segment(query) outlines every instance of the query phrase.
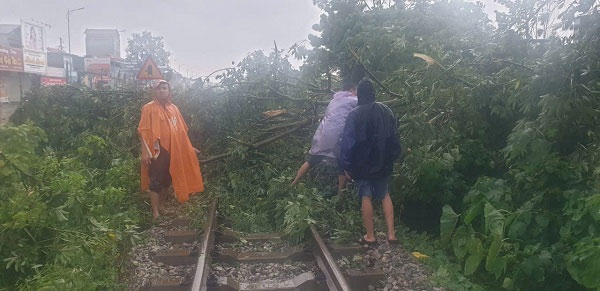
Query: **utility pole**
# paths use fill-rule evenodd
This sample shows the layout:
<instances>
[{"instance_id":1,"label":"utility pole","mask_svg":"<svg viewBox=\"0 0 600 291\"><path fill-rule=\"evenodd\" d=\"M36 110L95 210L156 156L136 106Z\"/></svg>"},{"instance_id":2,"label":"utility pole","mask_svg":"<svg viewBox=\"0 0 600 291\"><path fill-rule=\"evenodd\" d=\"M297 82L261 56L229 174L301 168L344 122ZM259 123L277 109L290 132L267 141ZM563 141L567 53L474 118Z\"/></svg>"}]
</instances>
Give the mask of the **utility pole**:
<instances>
[{"instance_id":1,"label":"utility pole","mask_svg":"<svg viewBox=\"0 0 600 291\"><path fill-rule=\"evenodd\" d=\"M62 37L59 37L59 44L60 42L59 47L59 48L62 52L63 50L64 52L63 41Z\"/></svg>"},{"instance_id":2,"label":"utility pole","mask_svg":"<svg viewBox=\"0 0 600 291\"><path fill-rule=\"evenodd\" d=\"M71 47L70 30L70 14L75 11L82 10L85 8L83 7L80 8L71 10L69 9L68 8L67 13L68 31L68 44L69 54L71 54Z\"/></svg>"}]
</instances>

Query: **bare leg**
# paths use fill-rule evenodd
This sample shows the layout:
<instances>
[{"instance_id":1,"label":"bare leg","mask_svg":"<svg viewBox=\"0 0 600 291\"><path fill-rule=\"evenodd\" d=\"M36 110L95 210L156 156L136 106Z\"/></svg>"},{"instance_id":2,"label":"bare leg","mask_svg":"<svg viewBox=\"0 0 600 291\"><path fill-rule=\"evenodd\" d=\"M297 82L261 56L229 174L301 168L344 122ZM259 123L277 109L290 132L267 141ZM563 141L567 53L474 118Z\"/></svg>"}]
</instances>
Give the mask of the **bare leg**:
<instances>
[{"instance_id":1,"label":"bare leg","mask_svg":"<svg viewBox=\"0 0 600 291\"><path fill-rule=\"evenodd\" d=\"M160 197L158 193L152 191L148 191L150 196L151 203L153 214L153 218L156 219L159 217L159 216Z\"/></svg>"},{"instance_id":2,"label":"bare leg","mask_svg":"<svg viewBox=\"0 0 600 291\"><path fill-rule=\"evenodd\" d=\"M374 234L373 213L373 209L372 204L371 197L362 197L362 216L364 225L366 230L366 234L365 239L369 242L375 241L376 239Z\"/></svg>"},{"instance_id":3,"label":"bare leg","mask_svg":"<svg viewBox=\"0 0 600 291\"><path fill-rule=\"evenodd\" d=\"M170 188L166 187L162 189L160 193L160 200L159 209L162 210L163 210L167 199L167 197L169 193L169 189Z\"/></svg>"},{"instance_id":4,"label":"bare leg","mask_svg":"<svg viewBox=\"0 0 600 291\"><path fill-rule=\"evenodd\" d=\"M304 162L300 168L298 169L297 174L294 180L293 179L292 185L295 185L308 171L310 167L309 163L308 162Z\"/></svg>"},{"instance_id":5,"label":"bare leg","mask_svg":"<svg viewBox=\"0 0 600 291\"><path fill-rule=\"evenodd\" d=\"M394 213L392 201L390 197L389 193L387 193L382 202L383 210L387 227L388 239L389 240L395 240L397 239L395 234L394 223Z\"/></svg>"},{"instance_id":6,"label":"bare leg","mask_svg":"<svg viewBox=\"0 0 600 291\"><path fill-rule=\"evenodd\" d=\"M346 182L347 180L345 175L339 175L338 178L338 196L342 196L343 191L344 191L346 186Z\"/></svg>"}]
</instances>

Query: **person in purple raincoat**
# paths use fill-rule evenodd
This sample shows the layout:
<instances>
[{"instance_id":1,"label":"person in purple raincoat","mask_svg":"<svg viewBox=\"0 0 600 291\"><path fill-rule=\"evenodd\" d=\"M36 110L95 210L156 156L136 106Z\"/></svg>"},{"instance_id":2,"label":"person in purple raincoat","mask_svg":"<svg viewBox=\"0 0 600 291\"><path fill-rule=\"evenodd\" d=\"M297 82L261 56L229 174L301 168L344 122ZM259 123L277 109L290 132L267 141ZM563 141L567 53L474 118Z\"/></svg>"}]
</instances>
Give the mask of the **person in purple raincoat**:
<instances>
[{"instance_id":1,"label":"person in purple raincoat","mask_svg":"<svg viewBox=\"0 0 600 291\"><path fill-rule=\"evenodd\" d=\"M307 159L298 170L295 178L291 184L295 184L308 172L310 168L322 162L335 166L338 170L338 195L341 195L346 186L346 178L343 170L339 166L338 160L339 154L339 144L348 113L357 106L358 100L356 96L356 85L350 82L345 82L341 91L334 94L332 99L328 105L324 116L313 137L312 144Z\"/></svg>"}]
</instances>

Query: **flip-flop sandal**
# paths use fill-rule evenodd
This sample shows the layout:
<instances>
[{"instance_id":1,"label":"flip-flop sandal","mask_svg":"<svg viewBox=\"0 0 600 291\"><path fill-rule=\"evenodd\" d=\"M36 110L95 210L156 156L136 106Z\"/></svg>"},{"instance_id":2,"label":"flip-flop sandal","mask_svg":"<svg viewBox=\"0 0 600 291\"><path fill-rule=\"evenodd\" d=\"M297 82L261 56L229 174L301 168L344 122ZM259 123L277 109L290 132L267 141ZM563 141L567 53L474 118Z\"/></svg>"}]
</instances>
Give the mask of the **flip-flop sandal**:
<instances>
[{"instance_id":1,"label":"flip-flop sandal","mask_svg":"<svg viewBox=\"0 0 600 291\"><path fill-rule=\"evenodd\" d=\"M362 245L366 244L367 245L372 246L377 244L377 243L376 239L375 241L367 241L364 237L364 236L359 239L359 243Z\"/></svg>"}]
</instances>

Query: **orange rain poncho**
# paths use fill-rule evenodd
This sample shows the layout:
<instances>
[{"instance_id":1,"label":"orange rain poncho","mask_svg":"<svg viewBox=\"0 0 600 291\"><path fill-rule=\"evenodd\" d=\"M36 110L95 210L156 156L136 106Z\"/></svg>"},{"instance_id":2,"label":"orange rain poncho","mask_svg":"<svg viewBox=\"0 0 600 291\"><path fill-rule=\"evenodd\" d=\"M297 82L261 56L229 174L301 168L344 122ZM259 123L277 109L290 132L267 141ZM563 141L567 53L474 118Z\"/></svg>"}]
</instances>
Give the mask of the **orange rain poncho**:
<instances>
[{"instance_id":1,"label":"orange rain poncho","mask_svg":"<svg viewBox=\"0 0 600 291\"><path fill-rule=\"evenodd\" d=\"M179 109L169 101L169 102L162 106L156 99L144 105L142 111L140 122L138 127L138 131L143 141L142 150L146 150L153 159L159 156L161 146L170 153L170 164L169 169L176 198L181 203L185 202L189 199L189 195L204 191L203 181L198 161L193 147L188 136L188 127L181 115ZM141 189L146 192L149 188L149 167L146 165L142 165L141 172ZM168 82L162 80L157 84Z\"/></svg>"}]
</instances>

